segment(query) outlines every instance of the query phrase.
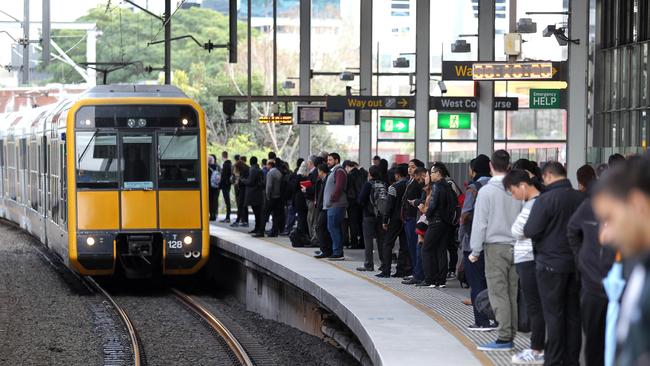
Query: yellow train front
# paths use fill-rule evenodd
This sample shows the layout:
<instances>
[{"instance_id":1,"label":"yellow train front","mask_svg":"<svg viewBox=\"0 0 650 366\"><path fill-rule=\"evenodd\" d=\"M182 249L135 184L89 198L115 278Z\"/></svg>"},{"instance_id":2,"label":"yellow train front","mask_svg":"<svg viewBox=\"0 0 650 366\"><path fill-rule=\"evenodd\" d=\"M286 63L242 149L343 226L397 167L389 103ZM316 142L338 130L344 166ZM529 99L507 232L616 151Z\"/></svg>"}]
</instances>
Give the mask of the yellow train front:
<instances>
[{"instance_id":1,"label":"yellow train front","mask_svg":"<svg viewBox=\"0 0 650 366\"><path fill-rule=\"evenodd\" d=\"M204 265L209 255L208 190L205 117L201 107L173 86L108 85L92 88L76 100L60 104L43 112L29 128L9 130L4 136L5 146L13 149L7 166L14 174L9 176L21 190L36 190L45 204L41 206L24 197L4 196L5 216L37 236L79 273L87 275L110 275L120 272L131 278L161 274L181 275L194 273ZM18 179L25 171L36 170L40 179Z\"/></svg>"}]
</instances>

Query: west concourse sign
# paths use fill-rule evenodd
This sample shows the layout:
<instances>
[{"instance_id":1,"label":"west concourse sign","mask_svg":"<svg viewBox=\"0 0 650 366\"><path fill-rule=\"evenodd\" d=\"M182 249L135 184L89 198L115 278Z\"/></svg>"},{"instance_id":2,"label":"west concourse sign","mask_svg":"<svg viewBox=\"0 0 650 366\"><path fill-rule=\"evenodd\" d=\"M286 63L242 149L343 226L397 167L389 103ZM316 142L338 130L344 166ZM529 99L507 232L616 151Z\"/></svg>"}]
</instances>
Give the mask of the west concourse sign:
<instances>
[{"instance_id":1,"label":"west concourse sign","mask_svg":"<svg viewBox=\"0 0 650 366\"><path fill-rule=\"evenodd\" d=\"M359 110L382 109L414 109L415 105L413 96L327 96L326 101L326 108L329 110L336 110L355 109Z\"/></svg>"},{"instance_id":2,"label":"west concourse sign","mask_svg":"<svg viewBox=\"0 0 650 366\"><path fill-rule=\"evenodd\" d=\"M476 112L478 109L478 98L469 96L471 97L430 97L430 109L442 111ZM518 97L494 97L494 111L504 111L518 110Z\"/></svg>"}]
</instances>

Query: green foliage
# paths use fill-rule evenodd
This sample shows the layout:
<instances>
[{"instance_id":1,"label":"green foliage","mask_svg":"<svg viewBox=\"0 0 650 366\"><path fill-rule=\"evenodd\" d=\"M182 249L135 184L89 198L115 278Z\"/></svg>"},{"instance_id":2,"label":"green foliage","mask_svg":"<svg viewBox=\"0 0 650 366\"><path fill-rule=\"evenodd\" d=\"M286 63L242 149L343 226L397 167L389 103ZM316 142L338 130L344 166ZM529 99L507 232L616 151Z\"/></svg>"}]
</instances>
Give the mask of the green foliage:
<instances>
[{"instance_id":1,"label":"green foliage","mask_svg":"<svg viewBox=\"0 0 650 366\"><path fill-rule=\"evenodd\" d=\"M209 53L189 38L172 42L172 83L198 102L204 109L206 113L210 151L227 150L232 153L263 156L270 150L275 150L283 158L291 161L297 158L297 127L262 125L256 122L260 114L269 114L270 104L254 104L250 123L227 125L218 99L219 95L237 95L246 92L247 79L246 74L246 27L241 23L238 29L239 47L238 64L227 64L227 52L223 49L216 49ZM147 45L149 42L163 39L162 22L141 11L134 11L114 5L100 5L78 20L95 23L100 33L96 44L98 62L133 62L133 65L111 72L107 78L108 83L162 82L162 71L147 73L145 67L162 68L164 57L164 44ZM193 7L178 10L172 19L172 37L191 35L201 44L211 41L215 44L226 44L228 40L228 16L209 9ZM253 31L254 49L253 58L252 95L268 94L272 88L268 58L270 43L269 34ZM53 40L78 64L86 61L85 31L73 30L53 30ZM83 78L70 66L58 60L41 70L51 75L49 82L66 83L83 83ZM324 127L313 134L314 150L326 148L330 150L340 147ZM238 107L236 118L247 118L246 105L242 102ZM287 67L287 63L282 61L284 54L280 53L279 68ZM100 83L103 75L98 72L97 77ZM286 92L279 87L280 94Z\"/></svg>"}]
</instances>

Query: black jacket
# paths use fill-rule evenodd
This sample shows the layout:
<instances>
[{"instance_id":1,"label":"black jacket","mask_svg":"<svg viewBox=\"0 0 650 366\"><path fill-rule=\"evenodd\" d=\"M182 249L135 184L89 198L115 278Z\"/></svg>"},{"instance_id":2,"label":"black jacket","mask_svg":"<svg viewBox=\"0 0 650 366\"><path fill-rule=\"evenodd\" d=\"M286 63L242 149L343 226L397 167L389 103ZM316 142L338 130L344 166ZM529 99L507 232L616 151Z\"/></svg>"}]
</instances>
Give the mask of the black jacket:
<instances>
[{"instance_id":1,"label":"black jacket","mask_svg":"<svg viewBox=\"0 0 650 366\"><path fill-rule=\"evenodd\" d=\"M260 206L264 204L264 179L261 170L257 164L253 164L248 171L248 174L246 178L241 178L240 183L244 184L246 189L245 194L245 206Z\"/></svg>"},{"instance_id":2,"label":"black jacket","mask_svg":"<svg viewBox=\"0 0 650 366\"><path fill-rule=\"evenodd\" d=\"M359 194L360 194L364 184L367 180L367 171L354 168L348 173L347 177L347 186L346 188L348 199L349 204L356 204L358 200Z\"/></svg>"},{"instance_id":3,"label":"black jacket","mask_svg":"<svg viewBox=\"0 0 650 366\"><path fill-rule=\"evenodd\" d=\"M316 198L316 184L318 181L318 170L314 168L308 175L308 180L311 181L312 185L306 189L304 194L307 201L310 201L315 202Z\"/></svg>"},{"instance_id":4,"label":"black jacket","mask_svg":"<svg viewBox=\"0 0 650 366\"><path fill-rule=\"evenodd\" d=\"M324 198L325 180L323 179L318 179L315 185L315 189L316 209L320 211L323 210L324 202Z\"/></svg>"},{"instance_id":5,"label":"black jacket","mask_svg":"<svg viewBox=\"0 0 650 366\"><path fill-rule=\"evenodd\" d=\"M448 211L447 195L449 190L453 190L450 185L444 178L433 184L431 190L431 197L429 201L429 205L426 209L426 217L429 224L442 222L443 215Z\"/></svg>"},{"instance_id":6,"label":"black jacket","mask_svg":"<svg viewBox=\"0 0 650 366\"><path fill-rule=\"evenodd\" d=\"M307 205L306 201L305 196L301 190L300 182L305 181L309 179L308 177L296 174L292 174L290 178L289 187L291 194L291 201L294 208L297 212L307 212Z\"/></svg>"},{"instance_id":7,"label":"black jacket","mask_svg":"<svg viewBox=\"0 0 650 366\"><path fill-rule=\"evenodd\" d=\"M223 164L221 174L221 179L219 184L219 188L223 189L231 186L232 166L232 164L230 160L226 160Z\"/></svg>"},{"instance_id":8,"label":"black jacket","mask_svg":"<svg viewBox=\"0 0 650 366\"><path fill-rule=\"evenodd\" d=\"M417 219L419 216L419 212L418 208L410 204L408 200L418 200L422 195L423 188L423 184L420 183L414 180L410 180L406 188L405 193L401 202L402 210L402 215L404 219L410 218L413 219Z\"/></svg>"},{"instance_id":9,"label":"black jacket","mask_svg":"<svg viewBox=\"0 0 650 366\"><path fill-rule=\"evenodd\" d=\"M388 187L388 213L390 213L383 218L383 223L387 225L390 221L395 220L400 222L402 221L401 212L401 203L408 183L408 179L403 179L396 182Z\"/></svg>"},{"instance_id":10,"label":"black jacket","mask_svg":"<svg viewBox=\"0 0 650 366\"><path fill-rule=\"evenodd\" d=\"M580 274L582 289L600 297L606 299L607 297L602 284L602 279L606 277L615 259L616 251L609 246L601 245L598 239L599 224L595 217L590 199L586 199L578 208L569 221L567 228L567 236L572 250L576 258L577 267Z\"/></svg>"},{"instance_id":11,"label":"black jacket","mask_svg":"<svg viewBox=\"0 0 650 366\"><path fill-rule=\"evenodd\" d=\"M585 195L573 189L569 180L565 179L547 186L545 191L537 198L533 206L528 220L524 228L524 234L533 241L536 265L537 269L561 273L570 273L575 271L574 257L567 236L567 225L570 218L584 199Z\"/></svg>"}]
</instances>

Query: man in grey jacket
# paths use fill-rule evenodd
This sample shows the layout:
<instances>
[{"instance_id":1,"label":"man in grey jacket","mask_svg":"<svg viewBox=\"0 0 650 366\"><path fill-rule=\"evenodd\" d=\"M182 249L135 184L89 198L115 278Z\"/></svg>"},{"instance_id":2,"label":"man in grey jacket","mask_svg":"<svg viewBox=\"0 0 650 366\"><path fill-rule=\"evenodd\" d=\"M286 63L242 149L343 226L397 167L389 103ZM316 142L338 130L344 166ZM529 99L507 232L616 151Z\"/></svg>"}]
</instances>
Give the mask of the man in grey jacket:
<instances>
[{"instance_id":1,"label":"man in grey jacket","mask_svg":"<svg viewBox=\"0 0 650 366\"><path fill-rule=\"evenodd\" d=\"M348 203L345 188L347 185L347 174L340 164L340 156L336 153L330 153L327 160L327 164L330 169L330 173L326 179L325 187L323 197L323 207L327 212L327 225L332 241L333 253L328 260L341 260L344 258L343 251L343 234L342 223Z\"/></svg>"},{"instance_id":2,"label":"man in grey jacket","mask_svg":"<svg viewBox=\"0 0 650 366\"><path fill-rule=\"evenodd\" d=\"M472 252L469 257L470 262L476 262L483 251L485 259L485 269L490 303L494 311L498 326L498 336L496 341L477 347L480 351L509 351L513 349L513 340L516 334L517 320L517 288L518 278L514 264L514 247L515 240L511 232L511 228L523 205L511 197L505 190L502 183L503 179L509 168L511 158L506 150L498 150L492 154L490 165L493 177L486 186L482 188L477 197L476 201L470 241Z\"/></svg>"},{"instance_id":3,"label":"man in grey jacket","mask_svg":"<svg viewBox=\"0 0 650 366\"><path fill-rule=\"evenodd\" d=\"M269 170L266 176L265 195L266 199L265 222L267 222L270 215L273 217L273 225L269 237L276 237L280 231L284 228L284 204L281 199L282 179L283 175L277 167L274 160L267 160L267 167Z\"/></svg>"}]
</instances>

